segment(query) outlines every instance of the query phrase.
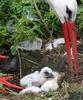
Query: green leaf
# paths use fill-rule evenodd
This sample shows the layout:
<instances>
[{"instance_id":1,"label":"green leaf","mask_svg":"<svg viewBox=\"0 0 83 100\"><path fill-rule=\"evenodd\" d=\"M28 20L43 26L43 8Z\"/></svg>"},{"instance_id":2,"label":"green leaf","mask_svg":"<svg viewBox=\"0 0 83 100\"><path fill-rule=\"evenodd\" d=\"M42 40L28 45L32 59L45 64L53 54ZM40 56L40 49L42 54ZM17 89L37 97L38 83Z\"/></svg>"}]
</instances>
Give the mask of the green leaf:
<instances>
[{"instance_id":1,"label":"green leaf","mask_svg":"<svg viewBox=\"0 0 83 100\"><path fill-rule=\"evenodd\" d=\"M0 84L0 89L4 88L3 87L3 84L1 82Z\"/></svg>"}]
</instances>

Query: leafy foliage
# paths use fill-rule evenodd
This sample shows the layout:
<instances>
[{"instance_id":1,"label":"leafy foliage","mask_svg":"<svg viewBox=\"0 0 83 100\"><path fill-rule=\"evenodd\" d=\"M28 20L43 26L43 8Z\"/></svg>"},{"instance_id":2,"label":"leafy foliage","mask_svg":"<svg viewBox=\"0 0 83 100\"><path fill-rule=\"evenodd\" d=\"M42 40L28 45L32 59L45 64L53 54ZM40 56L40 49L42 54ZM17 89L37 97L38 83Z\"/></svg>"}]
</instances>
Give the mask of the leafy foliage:
<instances>
[{"instance_id":1,"label":"leafy foliage","mask_svg":"<svg viewBox=\"0 0 83 100\"><path fill-rule=\"evenodd\" d=\"M77 23L78 35L78 37L82 37L83 39L83 2L82 0L82 5L80 5L78 10L77 21L76 19Z\"/></svg>"},{"instance_id":2,"label":"leafy foliage","mask_svg":"<svg viewBox=\"0 0 83 100\"><path fill-rule=\"evenodd\" d=\"M12 50L17 50L14 48L17 48L20 41L27 40L32 40L36 38L34 37L49 38L51 33L55 38L60 37L62 34L59 21L58 20L54 13L50 8L44 1L45 0L5 0L0 0L0 46L7 45L14 49ZM83 0L80 0L79 5L80 3L79 8L77 20L78 30L78 35L79 37L82 36L83 26L83 7L82 9L83 4ZM40 11L40 15L38 12L36 8L35 9L35 4L38 8L38 10ZM34 5L34 1L35 1L35 3Z\"/></svg>"}]
</instances>

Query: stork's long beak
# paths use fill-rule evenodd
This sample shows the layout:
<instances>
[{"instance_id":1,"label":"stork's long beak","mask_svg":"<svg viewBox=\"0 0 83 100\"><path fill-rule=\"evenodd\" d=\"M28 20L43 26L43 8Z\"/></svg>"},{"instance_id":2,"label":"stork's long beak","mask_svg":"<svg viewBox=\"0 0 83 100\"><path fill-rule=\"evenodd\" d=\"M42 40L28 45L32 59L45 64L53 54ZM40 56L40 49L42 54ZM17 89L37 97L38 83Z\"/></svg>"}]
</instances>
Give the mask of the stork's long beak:
<instances>
[{"instance_id":1,"label":"stork's long beak","mask_svg":"<svg viewBox=\"0 0 83 100\"><path fill-rule=\"evenodd\" d=\"M71 45L72 47L73 53L72 53L74 58L74 62L73 60L74 64L76 73L78 76L78 62L77 51L77 47L76 43L77 45L76 31L75 24L68 21L69 22L64 22L66 23L62 24L62 27L64 35L65 42L66 46L67 55L68 63L70 68L71 74L73 71L73 67L71 55Z\"/></svg>"},{"instance_id":2,"label":"stork's long beak","mask_svg":"<svg viewBox=\"0 0 83 100\"><path fill-rule=\"evenodd\" d=\"M4 56L0 55L0 60L8 59L9 57L8 56Z\"/></svg>"}]
</instances>

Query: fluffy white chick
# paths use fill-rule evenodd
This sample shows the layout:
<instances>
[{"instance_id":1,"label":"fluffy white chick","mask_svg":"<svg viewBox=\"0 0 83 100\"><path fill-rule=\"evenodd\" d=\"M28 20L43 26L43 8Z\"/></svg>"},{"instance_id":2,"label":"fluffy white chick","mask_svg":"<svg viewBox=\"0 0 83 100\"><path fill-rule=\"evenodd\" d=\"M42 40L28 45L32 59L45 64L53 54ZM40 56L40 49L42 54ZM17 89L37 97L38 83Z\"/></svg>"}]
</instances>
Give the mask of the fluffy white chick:
<instances>
[{"instance_id":1,"label":"fluffy white chick","mask_svg":"<svg viewBox=\"0 0 83 100\"><path fill-rule=\"evenodd\" d=\"M40 72L36 71L35 72L25 76L20 80L20 85L26 88L26 87L37 86L39 87L40 86L50 78L53 78L53 72L49 67L45 67L43 68L42 68Z\"/></svg>"},{"instance_id":2,"label":"fluffy white chick","mask_svg":"<svg viewBox=\"0 0 83 100\"><path fill-rule=\"evenodd\" d=\"M59 87L58 80L60 80L61 76L58 72L54 72L54 78L47 81L41 86L41 90L39 91L43 92L56 91Z\"/></svg>"},{"instance_id":3,"label":"fluffy white chick","mask_svg":"<svg viewBox=\"0 0 83 100\"><path fill-rule=\"evenodd\" d=\"M57 90L59 88L59 81L62 81L62 78L61 75L58 72L53 72L53 75L55 77L48 79L41 87L37 87L37 86L31 86L31 87L27 87L20 92L19 95L24 95L24 94L33 93L36 94L41 92L49 92L49 91L54 91ZM48 72L46 72L47 70L45 70L43 69L41 70L41 73L42 71L44 72L45 71L46 74L48 74ZM48 68L45 68L45 69L48 69ZM44 71L43 70L44 70Z\"/></svg>"},{"instance_id":4,"label":"fluffy white chick","mask_svg":"<svg viewBox=\"0 0 83 100\"><path fill-rule=\"evenodd\" d=\"M35 72L25 76L21 79L20 80L20 85L24 87L28 87L32 86L33 82L33 79L35 82L37 78L36 78L39 74L38 70L37 72L36 70Z\"/></svg>"},{"instance_id":5,"label":"fluffy white chick","mask_svg":"<svg viewBox=\"0 0 83 100\"><path fill-rule=\"evenodd\" d=\"M19 95L24 95L25 94L32 93L36 94L40 92L40 88L35 86L30 86L32 87L28 87L19 92Z\"/></svg>"}]
</instances>

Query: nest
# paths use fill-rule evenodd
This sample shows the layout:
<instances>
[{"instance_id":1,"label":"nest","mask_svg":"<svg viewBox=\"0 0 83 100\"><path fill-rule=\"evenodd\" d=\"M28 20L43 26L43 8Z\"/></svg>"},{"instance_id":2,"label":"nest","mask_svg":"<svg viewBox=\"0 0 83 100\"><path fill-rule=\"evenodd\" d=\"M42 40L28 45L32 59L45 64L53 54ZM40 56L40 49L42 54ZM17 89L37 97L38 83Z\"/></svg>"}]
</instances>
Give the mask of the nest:
<instances>
[{"instance_id":1,"label":"nest","mask_svg":"<svg viewBox=\"0 0 83 100\"><path fill-rule=\"evenodd\" d=\"M79 74L77 79L76 75L74 70L74 74L72 76L69 70L68 63L67 65L67 60L66 56L63 56L63 54L65 51L63 44L62 46L60 46L56 49L54 49L51 51L42 52L42 50L28 51L29 52L25 51L21 51L22 68L22 76L23 76L30 73L30 72L34 72L36 70L40 70L42 67L47 66L51 68L55 71L64 72L65 74L65 78L68 82L72 83L70 82L81 82L83 79L83 54L79 52L78 53L79 69Z\"/></svg>"}]
</instances>

